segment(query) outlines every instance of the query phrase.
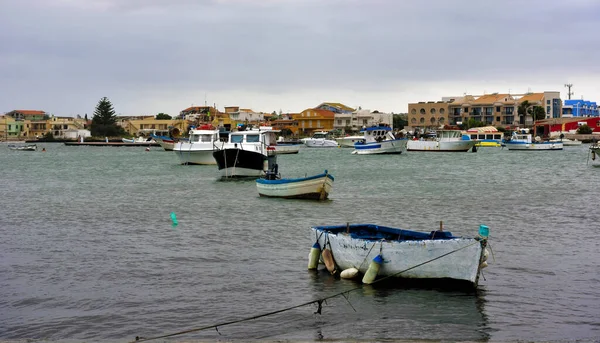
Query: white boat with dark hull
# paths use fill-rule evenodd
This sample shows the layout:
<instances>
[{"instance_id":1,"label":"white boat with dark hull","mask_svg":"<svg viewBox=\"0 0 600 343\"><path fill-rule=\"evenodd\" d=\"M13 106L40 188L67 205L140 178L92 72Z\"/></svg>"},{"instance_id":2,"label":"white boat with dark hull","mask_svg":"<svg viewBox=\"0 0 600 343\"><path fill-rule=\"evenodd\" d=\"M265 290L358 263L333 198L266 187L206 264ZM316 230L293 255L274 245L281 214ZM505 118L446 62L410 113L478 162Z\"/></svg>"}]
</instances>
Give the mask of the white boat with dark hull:
<instances>
[{"instance_id":1,"label":"white boat with dark hull","mask_svg":"<svg viewBox=\"0 0 600 343\"><path fill-rule=\"evenodd\" d=\"M8 146L10 150L25 151L35 151L37 150L37 146L36 144L18 145L13 144L9 144Z\"/></svg>"},{"instance_id":2,"label":"white boat with dark hull","mask_svg":"<svg viewBox=\"0 0 600 343\"><path fill-rule=\"evenodd\" d=\"M338 143L333 139L331 133L324 131L315 131L312 137L308 138L303 138L302 140L306 147L315 148L327 148L338 147Z\"/></svg>"},{"instance_id":3,"label":"white boat with dark hull","mask_svg":"<svg viewBox=\"0 0 600 343\"><path fill-rule=\"evenodd\" d=\"M181 163L181 164L204 165L215 165L216 163L212 153L216 150L216 146L221 144L219 136L219 130L210 125L203 125L199 127L200 128L189 130L189 140L181 140L175 144L173 150L177 155Z\"/></svg>"},{"instance_id":4,"label":"white boat with dark hull","mask_svg":"<svg viewBox=\"0 0 600 343\"><path fill-rule=\"evenodd\" d=\"M364 135L351 135L353 136L348 136L335 138L335 140L341 148L354 148L354 144L363 140L364 139Z\"/></svg>"},{"instance_id":5,"label":"white boat with dark hull","mask_svg":"<svg viewBox=\"0 0 600 343\"><path fill-rule=\"evenodd\" d=\"M417 140L409 140L407 143L407 151L421 151L444 152L465 152L470 150L477 151L474 148L476 141L470 139L468 135L463 135L461 131L457 130L438 130L435 137L429 139Z\"/></svg>"},{"instance_id":6,"label":"white boat with dark hull","mask_svg":"<svg viewBox=\"0 0 600 343\"><path fill-rule=\"evenodd\" d=\"M487 266L488 253L486 249L489 230L487 226L481 225L478 236L473 238L457 237L446 231L419 232L371 224L345 224L333 226L312 226L312 234L316 242L313 246L309 260L309 269L314 269L316 263L312 254L315 247L321 250L322 258L330 270L341 271L354 269L366 276L369 272L370 266L375 262L379 263L377 278L390 277L431 280L442 286L449 281L456 281L472 286L477 286L481 269ZM325 260L326 255L330 261Z\"/></svg>"},{"instance_id":7,"label":"white boat with dark hull","mask_svg":"<svg viewBox=\"0 0 600 343\"><path fill-rule=\"evenodd\" d=\"M537 137L533 141L531 133L521 133L513 132L510 139L505 140L504 143L508 150L523 151L544 151L563 150L563 143L559 142L543 141Z\"/></svg>"},{"instance_id":8,"label":"white boat with dark hull","mask_svg":"<svg viewBox=\"0 0 600 343\"><path fill-rule=\"evenodd\" d=\"M393 134L390 127L384 126L377 126L373 127L370 127L363 130L364 135L362 140L354 144L354 150L351 154L401 154L406 149L407 143L407 139L397 139Z\"/></svg>"},{"instance_id":9,"label":"white boat with dark hull","mask_svg":"<svg viewBox=\"0 0 600 343\"><path fill-rule=\"evenodd\" d=\"M325 170L324 173L316 175L300 178L261 178L256 180L257 188L260 196L269 197L275 197L293 199L301 199L326 200L333 186L334 177Z\"/></svg>"},{"instance_id":10,"label":"white boat with dark hull","mask_svg":"<svg viewBox=\"0 0 600 343\"><path fill-rule=\"evenodd\" d=\"M278 130L274 130L270 127L260 127L262 128L245 131L230 132L228 142L217 144L216 149L212 154L221 173L222 178L233 178L260 177L264 175L268 167L267 160L267 152L276 150L272 145L276 145L276 133L281 132Z\"/></svg>"}]
</instances>

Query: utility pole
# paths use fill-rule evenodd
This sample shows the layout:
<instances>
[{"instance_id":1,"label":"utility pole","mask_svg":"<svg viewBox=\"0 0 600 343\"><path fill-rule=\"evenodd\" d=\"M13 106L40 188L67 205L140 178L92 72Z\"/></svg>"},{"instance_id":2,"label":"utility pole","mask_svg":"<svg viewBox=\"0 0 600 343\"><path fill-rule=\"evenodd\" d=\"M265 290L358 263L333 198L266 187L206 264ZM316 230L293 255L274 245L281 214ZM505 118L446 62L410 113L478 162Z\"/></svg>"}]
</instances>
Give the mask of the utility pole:
<instances>
[{"instance_id":1,"label":"utility pole","mask_svg":"<svg viewBox=\"0 0 600 343\"><path fill-rule=\"evenodd\" d=\"M571 95L575 94L572 91L571 93L571 89L573 85L574 84L565 84L564 86L568 88L568 90L567 95L569 100L571 99Z\"/></svg>"}]
</instances>

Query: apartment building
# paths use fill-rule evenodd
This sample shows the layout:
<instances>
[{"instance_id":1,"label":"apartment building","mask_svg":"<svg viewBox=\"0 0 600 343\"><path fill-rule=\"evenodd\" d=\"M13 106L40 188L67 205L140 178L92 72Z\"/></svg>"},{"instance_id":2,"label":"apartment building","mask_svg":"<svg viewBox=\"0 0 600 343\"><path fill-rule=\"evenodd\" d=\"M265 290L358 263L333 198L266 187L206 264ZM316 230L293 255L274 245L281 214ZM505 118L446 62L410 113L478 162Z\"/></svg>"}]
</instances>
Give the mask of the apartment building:
<instances>
[{"instance_id":1,"label":"apartment building","mask_svg":"<svg viewBox=\"0 0 600 343\"><path fill-rule=\"evenodd\" d=\"M471 119L493 126L533 126L533 116L529 113L518 115L519 105L527 101L529 108L540 106L544 108L547 119L560 117L562 110L562 102L560 98L560 92L547 91L540 93L512 94L504 94L496 93L480 95L467 95L455 97L443 97L441 101L430 101L409 104L408 122L410 126L421 128L435 128L447 125L460 125Z\"/></svg>"}]
</instances>

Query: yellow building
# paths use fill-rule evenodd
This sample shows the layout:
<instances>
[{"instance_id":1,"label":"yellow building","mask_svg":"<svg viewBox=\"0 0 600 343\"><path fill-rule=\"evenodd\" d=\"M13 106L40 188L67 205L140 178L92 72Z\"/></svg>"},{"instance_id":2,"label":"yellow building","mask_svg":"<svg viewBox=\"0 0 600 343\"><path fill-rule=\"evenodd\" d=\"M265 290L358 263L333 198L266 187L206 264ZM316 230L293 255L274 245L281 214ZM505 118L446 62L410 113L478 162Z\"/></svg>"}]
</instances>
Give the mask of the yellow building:
<instances>
[{"instance_id":1,"label":"yellow building","mask_svg":"<svg viewBox=\"0 0 600 343\"><path fill-rule=\"evenodd\" d=\"M311 135L315 131L329 131L333 130L334 124L335 116L334 112L328 110L318 109L307 109L298 114L294 115L293 119L297 121L298 125L297 126L299 135Z\"/></svg>"},{"instance_id":2,"label":"yellow building","mask_svg":"<svg viewBox=\"0 0 600 343\"><path fill-rule=\"evenodd\" d=\"M449 106L448 102L442 101L434 102L433 100L428 102L422 102L411 104L409 103L408 122L411 127L430 128L436 128L444 125L448 123L448 110Z\"/></svg>"},{"instance_id":3,"label":"yellow building","mask_svg":"<svg viewBox=\"0 0 600 343\"><path fill-rule=\"evenodd\" d=\"M123 128L130 136L143 136L147 137L151 134L167 135L171 129L175 131L175 135L180 134L186 134L189 124L187 120L179 119L161 119L157 120L155 116L129 116L125 117L123 116L117 117L117 124Z\"/></svg>"}]
</instances>

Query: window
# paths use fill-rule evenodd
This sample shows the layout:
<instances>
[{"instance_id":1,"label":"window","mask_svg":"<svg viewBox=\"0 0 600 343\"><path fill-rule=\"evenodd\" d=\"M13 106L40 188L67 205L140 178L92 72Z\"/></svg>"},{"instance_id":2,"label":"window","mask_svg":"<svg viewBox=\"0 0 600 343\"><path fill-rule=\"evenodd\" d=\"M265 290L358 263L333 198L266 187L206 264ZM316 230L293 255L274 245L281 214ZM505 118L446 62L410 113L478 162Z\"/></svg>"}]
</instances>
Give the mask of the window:
<instances>
[{"instance_id":1,"label":"window","mask_svg":"<svg viewBox=\"0 0 600 343\"><path fill-rule=\"evenodd\" d=\"M338 119L337 122L338 125L342 125L342 120L340 119Z\"/></svg>"},{"instance_id":2,"label":"window","mask_svg":"<svg viewBox=\"0 0 600 343\"><path fill-rule=\"evenodd\" d=\"M420 122L422 125L425 121L424 118L420 118Z\"/></svg>"},{"instance_id":3,"label":"window","mask_svg":"<svg viewBox=\"0 0 600 343\"><path fill-rule=\"evenodd\" d=\"M321 127L321 125L320 120L317 120L317 127Z\"/></svg>"},{"instance_id":4,"label":"window","mask_svg":"<svg viewBox=\"0 0 600 343\"><path fill-rule=\"evenodd\" d=\"M426 112L424 108L421 108L420 110L420 114L423 114L423 116Z\"/></svg>"},{"instance_id":5,"label":"window","mask_svg":"<svg viewBox=\"0 0 600 343\"><path fill-rule=\"evenodd\" d=\"M435 118L433 117L431 118L430 119L430 123L433 124L435 123Z\"/></svg>"},{"instance_id":6,"label":"window","mask_svg":"<svg viewBox=\"0 0 600 343\"><path fill-rule=\"evenodd\" d=\"M234 143L241 143L243 140L243 136L241 135L232 135L231 138L231 142Z\"/></svg>"},{"instance_id":7,"label":"window","mask_svg":"<svg viewBox=\"0 0 600 343\"><path fill-rule=\"evenodd\" d=\"M363 125L367 125L368 124L368 120L367 119L363 119Z\"/></svg>"},{"instance_id":8,"label":"window","mask_svg":"<svg viewBox=\"0 0 600 343\"><path fill-rule=\"evenodd\" d=\"M546 113L549 114L550 114L550 106L547 106L546 109Z\"/></svg>"},{"instance_id":9,"label":"window","mask_svg":"<svg viewBox=\"0 0 600 343\"><path fill-rule=\"evenodd\" d=\"M411 114L414 114L412 115L416 114L416 109L413 108L411 111Z\"/></svg>"},{"instance_id":10,"label":"window","mask_svg":"<svg viewBox=\"0 0 600 343\"><path fill-rule=\"evenodd\" d=\"M499 122L500 122L501 118L502 117L497 116L499 117L496 117L496 121Z\"/></svg>"},{"instance_id":11,"label":"window","mask_svg":"<svg viewBox=\"0 0 600 343\"><path fill-rule=\"evenodd\" d=\"M431 114L435 114L436 113L436 109L435 108L431 108L430 111Z\"/></svg>"},{"instance_id":12,"label":"window","mask_svg":"<svg viewBox=\"0 0 600 343\"><path fill-rule=\"evenodd\" d=\"M550 104L550 100L548 99L546 102L547 106L548 105Z\"/></svg>"},{"instance_id":13,"label":"window","mask_svg":"<svg viewBox=\"0 0 600 343\"><path fill-rule=\"evenodd\" d=\"M350 125L350 121L348 118L346 121L346 125Z\"/></svg>"},{"instance_id":14,"label":"window","mask_svg":"<svg viewBox=\"0 0 600 343\"><path fill-rule=\"evenodd\" d=\"M499 106L496 107L496 112L501 112L501 107Z\"/></svg>"},{"instance_id":15,"label":"window","mask_svg":"<svg viewBox=\"0 0 600 343\"><path fill-rule=\"evenodd\" d=\"M443 108L442 107L439 111L440 114L444 114L445 113L445 109Z\"/></svg>"},{"instance_id":16,"label":"window","mask_svg":"<svg viewBox=\"0 0 600 343\"><path fill-rule=\"evenodd\" d=\"M211 136L213 135L207 134L203 135L201 135L201 142L211 142Z\"/></svg>"},{"instance_id":17,"label":"window","mask_svg":"<svg viewBox=\"0 0 600 343\"><path fill-rule=\"evenodd\" d=\"M308 126L311 127L313 127L312 120L309 120Z\"/></svg>"},{"instance_id":18,"label":"window","mask_svg":"<svg viewBox=\"0 0 600 343\"><path fill-rule=\"evenodd\" d=\"M439 124L444 124L445 120L444 117L439 117L438 120Z\"/></svg>"},{"instance_id":19,"label":"window","mask_svg":"<svg viewBox=\"0 0 600 343\"><path fill-rule=\"evenodd\" d=\"M246 140L247 142L251 143L255 142L259 142L259 135L247 135Z\"/></svg>"},{"instance_id":20,"label":"window","mask_svg":"<svg viewBox=\"0 0 600 343\"><path fill-rule=\"evenodd\" d=\"M411 121L412 124L416 124L416 118L412 118ZM598 122L599 124L600 122L600 121Z\"/></svg>"}]
</instances>

